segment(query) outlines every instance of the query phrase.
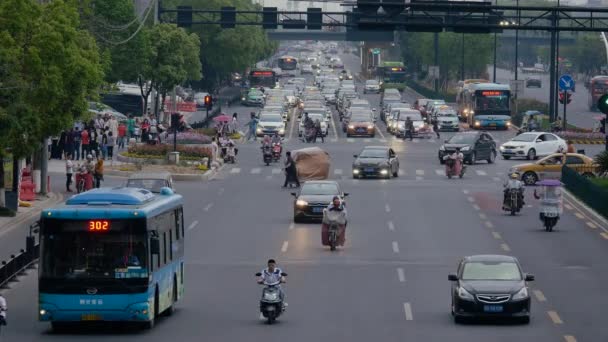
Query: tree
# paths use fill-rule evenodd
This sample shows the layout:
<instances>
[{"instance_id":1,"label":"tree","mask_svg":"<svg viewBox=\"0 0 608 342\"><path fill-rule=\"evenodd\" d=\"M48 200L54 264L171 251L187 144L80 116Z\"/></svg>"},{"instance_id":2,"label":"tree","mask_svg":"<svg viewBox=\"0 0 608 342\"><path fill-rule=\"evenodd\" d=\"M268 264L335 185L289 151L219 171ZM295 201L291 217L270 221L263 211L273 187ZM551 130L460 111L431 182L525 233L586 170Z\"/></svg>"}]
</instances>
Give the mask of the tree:
<instances>
[{"instance_id":1,"label":"tree","mask_svg":"<svg viewBox=\"0 0 608 342\"><path fill-rule=\"evenodd\" d=\"M0 6L0 81L0 159L9 148L14 157L25 157L40 147L44 138L57 134L82 116L88 108L88 99L95 97L103 76L102 67L96 42L88 32L80 28L79 15L75 1L57 0L47 4L41 4L36 0L2 0ZM3 185L0 183L0 206L4 206Z\"/></svg>"},{"instance_id":2,"label":"tree","mask_svg":"<svg viewBox=\"0 0 608 342\"><path fill-rule=\"evenodd\" d=\"M152 89L157 89L161 94L165 94L175 86L181 84L187 80L198 80L202 77L201 72L201 64L199 56L200 46L200 42L199 37L195 34L189 34L184 30L172 24L160 24L144 31L144 39L146 39L148 48L145 52L143 69L138 79L144 103L144 108L147 108L147 102Z\"/></svg>"}]
</instances>

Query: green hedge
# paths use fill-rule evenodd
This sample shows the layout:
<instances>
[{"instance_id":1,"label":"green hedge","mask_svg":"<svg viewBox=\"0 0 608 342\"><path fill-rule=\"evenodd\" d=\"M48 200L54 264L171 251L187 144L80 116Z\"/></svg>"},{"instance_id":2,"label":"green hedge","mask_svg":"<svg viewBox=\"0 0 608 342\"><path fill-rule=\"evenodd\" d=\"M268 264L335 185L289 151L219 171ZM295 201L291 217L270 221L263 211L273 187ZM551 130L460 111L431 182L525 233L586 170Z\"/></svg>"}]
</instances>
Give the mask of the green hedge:
<instances>
[{"instance_id":1,"label":"green hedge","mask_svg":"<svg viewBox=\"0 0 608 342\"><path fill-rule=\"evenodd\" d=\"M608 218L608 188L600 185L580 175L575 171L566 166L562 166L562 176L561 180L565 185L566 189L603 216Z\"/></svg>"},{"instance_id":2,"label":"green hedge","mask_svg":"<svg viewBox=\"0 0 608 342\"><path fill-rule=\"evenodd\" d=\"M412 80L407 80L406 84L412 89L420 94L426 98L433 99L442 99L448 102L456 102L456 94L452 93L447 93L437 92L422 85Z\"/></svg>"}]
</instances>

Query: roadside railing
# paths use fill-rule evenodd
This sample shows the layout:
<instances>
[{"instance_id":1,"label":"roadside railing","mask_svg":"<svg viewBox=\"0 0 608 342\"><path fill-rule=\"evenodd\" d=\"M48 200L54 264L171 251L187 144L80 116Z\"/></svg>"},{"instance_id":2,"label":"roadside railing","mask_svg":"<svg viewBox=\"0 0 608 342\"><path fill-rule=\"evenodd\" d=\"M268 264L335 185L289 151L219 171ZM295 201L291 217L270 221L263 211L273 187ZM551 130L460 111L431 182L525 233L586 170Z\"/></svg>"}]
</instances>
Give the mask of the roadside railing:
<instances>
[{"instance_id":1,"label":"roadside railing","mask_svg":"<svg viewBox=\"0 0 608 342\"><path fill-rule=\"evenodd\" d=\"M18 276L24 273L25 270L38 260L40 253L40 245L36 242L34 234L38 232L38 222L36 222L30 226L30 234L26 238L26 248L19 251L19 253L10 255L10 259L4 260L0 263L0 288L5 287L7 283L13 280Z\"/></svg>"},{"instance_id":2,"label":"roadside railing","mask_svg":"<svg viewBox=\"0 0 608 342\"><path fill-rule=\"evenodd\" d=\"M608 217L608 189L596 184L590 180L590 176L595 175L596 168L592 166L577 167L576 171L567 166L562 166L562 177L561 179L564 184L566 189L577 197L604 217Z\"/></svg>"}]
</instances>

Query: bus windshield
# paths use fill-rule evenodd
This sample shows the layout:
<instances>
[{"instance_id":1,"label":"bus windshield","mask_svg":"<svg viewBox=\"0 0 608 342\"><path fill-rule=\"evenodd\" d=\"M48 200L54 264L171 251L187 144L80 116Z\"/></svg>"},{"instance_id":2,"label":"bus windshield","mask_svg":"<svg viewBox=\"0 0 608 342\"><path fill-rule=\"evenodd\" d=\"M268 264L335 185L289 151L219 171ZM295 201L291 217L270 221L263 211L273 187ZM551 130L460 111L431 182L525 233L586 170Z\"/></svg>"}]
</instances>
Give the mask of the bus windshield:
<instances>
[{"instance_id":1,"label":"bus windshield","mask_svg":"<svg viewBox=\"0 0 608 342\"><path fill-rule=\"evenodd\" d=\"M505 91L478 91L476 95L476 99L475 103L477 110L509 110L509 92Z\"/></svg>"},{"instance_id":2,"label":"bus windshield","mask_svg":"<svg viewBox=\"0 0 608 342\"><path fill-rule=\"evenodd\" d=\"M270 70L255 70L251 72L249 77L250 87L254 88L259 87L263 87L274 88L276 84L276 77L274 71Z\"/></svg>"},{"instance_id":3,"label":"bus windshield","mask_svg":"<svg viewBox=\"0 0 608 342\"><path fill-rule=\"evenodd\" d=\"M137 226L144 223L140 220L129 220L115 221L99 220L95 221L55 220L45 220L41 241L44 247L42 256L41 277L45 278L66 279L111 279L148 278L146 243L146 237L145 230ZM107 230L90 230L88 226L94 222L107 222Z\"/></svg>"}]
</instances>

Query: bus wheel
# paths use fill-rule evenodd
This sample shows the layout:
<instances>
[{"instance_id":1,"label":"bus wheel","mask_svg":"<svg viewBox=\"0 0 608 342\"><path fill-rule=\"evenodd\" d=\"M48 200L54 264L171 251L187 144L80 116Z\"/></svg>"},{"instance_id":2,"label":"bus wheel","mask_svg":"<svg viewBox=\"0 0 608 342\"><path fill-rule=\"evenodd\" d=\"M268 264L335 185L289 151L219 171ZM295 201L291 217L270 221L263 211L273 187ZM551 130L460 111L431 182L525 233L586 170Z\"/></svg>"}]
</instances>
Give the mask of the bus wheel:
<instances>
[{"instance_id":1,"label":"bus wheel","mask_svg":"<svg viewBox=\"0 0 608 342\"><path fill-rule=\"evenodd\" d=\"M177 284L175 276L174 278L172 290L171 297L172 295L171 304L165 311L165 316L171 316L174 312L174 306L177 300Z\"/></svg>"},{"instance_id":2,"label":"bus wheel","mask_svg":"<svg viewBox=\"0 0 608 342\"><path fill-rule=\"evenodd\" d=\"M53 331L53 333L61 333L65 332L68 326L68 324L64 322L51 322L51 327Z\"/></svg>"}]
</instances>

